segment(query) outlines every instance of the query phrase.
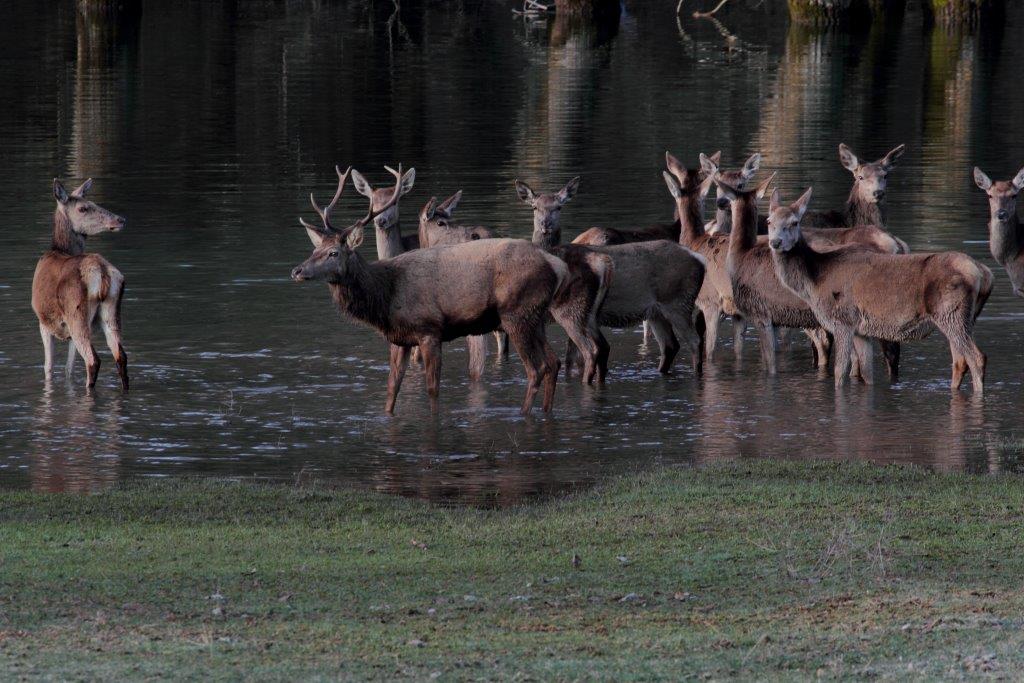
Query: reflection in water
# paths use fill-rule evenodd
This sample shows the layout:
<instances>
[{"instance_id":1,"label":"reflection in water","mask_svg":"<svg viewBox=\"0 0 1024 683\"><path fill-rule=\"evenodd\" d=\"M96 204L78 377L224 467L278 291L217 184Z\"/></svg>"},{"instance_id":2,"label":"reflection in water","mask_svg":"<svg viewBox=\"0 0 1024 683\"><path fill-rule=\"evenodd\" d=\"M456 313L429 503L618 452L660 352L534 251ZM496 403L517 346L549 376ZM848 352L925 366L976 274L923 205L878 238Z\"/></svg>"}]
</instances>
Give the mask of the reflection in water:
<instances>
[{"instance_id":1,"label":"reflection in water","mask_svg":"<svg viewBox=\"0 0 1024 683\"><path fill-rule=\"evenodd\" d=\"M980 472L1022 469L1020 349L1024 340L1024 314L984 244L987 207L969 180L970 167L1017 169L1024 161L1024 144L1015 133L1024 115L1024 94L1012 87L1024 44L1024 7L1009 7L1007 21L965 29L927 28L915 9L855 32L817 31L789 24L778 3L733 0L710 20L670 19L656 3L627 2L622 17L599 25L555 16L531 23L512 17L503 3L406 4L397 16L391 3L141 3L139 10L97 21L62 3L16 3L1 32L8 47L0 79L9 104L0 112L1 164L12 200L1 204L0 254L0 487L91 491L134 476L192 475L352 485L455 504L503 505L592 484L606 476L661 464L696 464L740 457L863 459ZM374 333L338 319L323 288L294 286L286 274L309 250L294 218L308 211L308 193L332 181L334 163L372 169L401 161L419 172L402 213L411 218L430 196L465 191L459 214L511 236L528 237L531 217L514 200L510 181L520 176L548 188L581 173L582 190L561 216L567 239L591 225L636 226L666 221L673 207L658 173L666 147L692 164L701 150L737 160L759 150L787 196L813 183L816 209L839 207L851 184L834 151L843 140L870 158L904 141L909 149L890 185L889 227L916 250L963 249L996 270L996 289L978 325L978 342L991 359L985 401L948 392L948 350L939 338L905 346L902 384L835 389L814 371L804 343L784 348L778 378L764 377L753 344L734 360L726 323L721 353L699 381L682 363L673 377L658 376L636 330L610 331L612 371L606 388L560 383L554 417L520 418L516 409L524 381L519 362L491 359L483 384L467 383L463 344L446 346L441 412L430 414L419 368L410 369L395 420L382 417L387 348ZM48 241L54 176L95 177L97 199L130 219L125 233L89 242L127 275L124 332L138 382L129 395L120 394L108 354L94 396L59 374L44 386L38 335L28 302L32 268ZM363 211L362 203L347 197L337 211L345 217Z\"/></svg>"}]
</instances>

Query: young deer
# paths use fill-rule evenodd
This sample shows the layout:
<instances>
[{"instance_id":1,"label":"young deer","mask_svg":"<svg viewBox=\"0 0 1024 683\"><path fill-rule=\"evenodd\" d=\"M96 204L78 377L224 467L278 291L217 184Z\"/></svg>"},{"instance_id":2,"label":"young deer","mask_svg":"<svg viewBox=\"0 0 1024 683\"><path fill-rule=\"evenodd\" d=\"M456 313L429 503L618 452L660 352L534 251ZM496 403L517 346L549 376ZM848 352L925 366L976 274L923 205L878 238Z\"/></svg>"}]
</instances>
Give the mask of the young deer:
<instances>
[{"instance_id":1,"label":"young deer","mask_svg":"<svg viewBox=\"0 0 1024 683\"><path fill-rule=\"evenodd\" d=\"M987 195L990 209L989 234L990 251L995 261L1006 269L1014 294L1020 297L1024 296L1024 229L1017 213L1017 197L1024 184L1024 169L1023 167L1011 181L993 181L976 166L973 172L975 182Z\"/></svg>"},{"instance_id":2,"label":"young deer","mask_svg":"<svg viewBox=\"0 0 1024 683\"><path fill-rule=\"evenodd\" d=\"M923 338L937 328L948 338L952 357L952 389L959 389L968 367L971 371L975 393L982 394L986 359L973 340L974 325L992 290L992 272L966 254L953 252L899 255L885 254L854 248L846 248L825 252L815 250L803 237L800 224L812 196L809 188L800 199L788 206L781 205L777 192L772 196L769 222L771 255L779 279L810 306L818 320L834 335L835 386L843 385L851 359L851 348L855 347L859 358L869 357L870 338L905 341ZM866 382L871 383L870 363L862 363L861 374Z\"/></svg>"},{"instance_id":3,"label":"young deer","mask_svg":"<svg viewBox=\"0 0 1024 683\"><path fill-rule=\"evenodd\" d=\"M729 185L741 190L745 189L747 184L753 179L760 167L761 154L753 154L739 170L719 170L719 177ZM729 234L731 230L731 212L728 202L724 202L724 206L717 200L722 198L721 191L716 190L716 215L714 220L708 223L705 227L709 234ZM709 157L716 167L720 168L721 150ZM759 216L758 231L759 235L767 234L767 227ZM666 153L666 158L679 162L673 157ZM669 170L675 173L669 160Z\"/></svg>"},{"instance_id":4,"label":"young deer","mask_svg":"<svg viewBox=\"0 0 1024 683\"><path fill-rule=\"evenodd\" d=\"M522 412L528 414L539 388L544 387L543 409L551 411L559 363L546 340L544 323L552 299L569 274L565 263L521 240L498 239L482 240L445 247L414 250L391 258L369 263L357 252L367 223L393 206L399 198L402 180L400 166L391 200L375 209L372 205L364 217L341 231L331 224L330 214L342 194L349 173L338 170L339 184L333 199L324 209L312 202L321 220L321 227L300 220L315 248L309 258L292 270L293 281L325 280L340 311L380 332L391 345L386 413L392 415L412 348L418 346L424 361L427 391L434 409L439 392L442 342L468 335L481 335L501 327L510 338L525 366L528 382Z\"/></svg>"},{"instance_id":5,"label":"young deer","mask_svg":"<svg viewBox=\"0 0 1024 683\"><path fill-rule=\"evenodd\" d=\"M695 301L703 283L705 271L704 258L678 244L663 240L656 240L608 246L566 245L574 249L586 249L590 253L610 257L614 275L608 292L597 312L597 325L618 328L630 327L645 321L651 324L660 349L659 371L668 373L679 349L680 337L689 349L694 369L699 375L703 363L702 337L694 327L693 312ZM533 209L534 219L533 243L546 249L558 249L561 239L560 210L573 195L578 184L578 177L556 193L536 194L524 183L516 181L517 192L522 200Z\"/></svg>"},{"instance_id":6,"label":"young deer","mask_svg":"<svg viewBox=\"0 0 1024 683\"><path fill-rule=\"evenodd\" d=\"M370 199L373 209L378 210L390 204L390 208L384 209L374 220L377 254L379 259L390 258L420 247L419 239L417 234L404 236L401 234L398 202L391 202L396 190L392 188L380 188L375 190L356 169L351 170L353 184L357 192ZM411 168L404 175L397 177L397 171L385 165L386 170L396 177L396 185L399 198L411 191L415 181L415 168Z\"/></svg>"},{"instance_id":7,"label":"young deer","mask_svg":"<svg viewBox=\"0 0 1024 683\"><path fill-rule=\"evenodd\" d=\"M108 346L113 354L123 390L129 389L126 354L121 343L121 306L124 290L124 276L99 254L85 253L86 236L123 230L125 219L86 199L85 195L92 185L91 178L69 194L59 180L54 179L53 189L56 202L51 249L38 260L32 284L32 307L37 316L44 350L44 370L48 381L51 374L54 338L70 341L66 370L69 377L72 373L76 350L85 360L87 372L87 387L92 388L96 383L100 361L91 342L91 329L98 313Z\"/></svg>"},{"instance_id":8,"label":"young deer","mask_svg":"<svg viewBox=\"0 0 1024 683\"><path fill-rule=\"evenodd\" d=\"M418 246L422 248L445 246L482 239L489 239L495 236L488 228L481 226L464 226L452 222L453 213L462 197L462 189L439 204L433 196L419 213ZM478 379L482 374L487 351L485 338L477 335L467 337L471 370L470 375L473 380ZM506 334L500 330L494 332L498 355L508 357L508 340Z\"/></svg>"}]
</instances>

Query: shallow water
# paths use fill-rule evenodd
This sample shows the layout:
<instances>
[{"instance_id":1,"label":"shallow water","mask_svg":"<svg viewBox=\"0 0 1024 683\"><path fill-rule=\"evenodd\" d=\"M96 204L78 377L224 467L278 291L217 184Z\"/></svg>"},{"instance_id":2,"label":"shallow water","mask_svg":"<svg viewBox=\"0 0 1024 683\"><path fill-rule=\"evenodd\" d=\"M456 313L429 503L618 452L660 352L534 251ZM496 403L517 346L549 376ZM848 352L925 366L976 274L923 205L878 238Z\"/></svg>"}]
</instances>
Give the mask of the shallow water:
<instances>
[{"instance_id":1,"label":"shallow water","mask_svg":"<svg viewBox=\"0 0 1024 683\"><path fill-rule=\"evenodd\" d=\"M501 505L591 483L606 475L661 464L770 456L916 463L950 470L985 472L1019 468L1024 307L986 251L986 201L969 177L976 162L994 178L1010 178L1024 162L1024 142L1013 124L1024 116L1024 98L1016 84L1024 43L1024 7L1014 6L1001 24L957 37L924 29L917 13L867 32L815 35L789 26L784 12L737 0L719 12L720 25L686 18L678 27L666 4L627 2L619 26L598 29L515 19L508 3L465 0L423 9L408 1L399 25L386 28L390 3L270 2L149 2L111 27L89 24L62 3L17 2L0 28L0 83L9 100L0 111L0 167L6 190L0 214L0 488L93 491L130 477L196 475L352 485L454 503ZM333 164L355 165L377 184L388 180L382 164L415 165L417 186L401 203L407 232L428 197L466 191L457 217L527 238L531 212L514 198L513 178L550 190L581 173L582 191L562 213L566 240L591 225L641 225L668 220L673 206L659 175L666 147L688 163L719 148L729 166L760 150L787 197L814 183L816 209L841 206L851 182L834 151L842 140L869 159L905 142L909 150L890 180L889 224L914 250L963 249L994 269L998 281L976 335L991 364L985 401L949 392L949 354L940 335L905 347L901 384L849 387L838 393L811 368L808 346L794 334L774 379L762 375L754 338L735 360L727 323L716 362L699 382L684 362L670 378L656 372L656 349L641 349L640 330L612 331L612 370L605 389L560 382L553 417L519 417L524 377L517 359L490 361L483 385L466 382L464 342L446 345L440 413L431 416L418 370L409 371L395 419L383 417L387 348L375 333L339 318L322 283L292 284L287 274L311 249L295 217L310 217L308 192L327 199L334 188ZM81 360L71 383L60 373L44 385L37 325L29 304L32 269L50 239L52 177L95 178L94 199L129 218L126 231L89 242L128 278L123 322L134 388L122 395L106 349L98 389L87 394ZM339 215L357 216L365 205L348 196ZM551 329L558 349L565 335Z\"/></svg>"}]
</instances>

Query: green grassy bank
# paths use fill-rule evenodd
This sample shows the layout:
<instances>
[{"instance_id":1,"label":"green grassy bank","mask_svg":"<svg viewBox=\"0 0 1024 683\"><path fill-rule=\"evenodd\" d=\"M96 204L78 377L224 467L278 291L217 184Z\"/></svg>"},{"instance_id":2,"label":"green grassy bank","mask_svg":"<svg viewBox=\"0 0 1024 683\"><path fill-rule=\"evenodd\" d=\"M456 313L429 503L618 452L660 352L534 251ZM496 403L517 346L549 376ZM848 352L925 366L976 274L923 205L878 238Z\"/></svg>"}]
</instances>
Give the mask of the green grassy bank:
<instances>
[{"instance_id":1,"label":"green grassy bank","mask_svg":"<svg viewBox=\"0 0 1024 683\"><path fill-rule=\"evenodd\" d=\"M23 493L0 493L0 678L303 678L581 679L854 677L1012 676L1024 668L1024 480L1016 477L966 477L860 465L747 463L696 470L668 470L616 480L594 491L518 511L437 509L418 502L361 493L196 482L135 486L90 497Z\"/></svg>"}]
</instances>

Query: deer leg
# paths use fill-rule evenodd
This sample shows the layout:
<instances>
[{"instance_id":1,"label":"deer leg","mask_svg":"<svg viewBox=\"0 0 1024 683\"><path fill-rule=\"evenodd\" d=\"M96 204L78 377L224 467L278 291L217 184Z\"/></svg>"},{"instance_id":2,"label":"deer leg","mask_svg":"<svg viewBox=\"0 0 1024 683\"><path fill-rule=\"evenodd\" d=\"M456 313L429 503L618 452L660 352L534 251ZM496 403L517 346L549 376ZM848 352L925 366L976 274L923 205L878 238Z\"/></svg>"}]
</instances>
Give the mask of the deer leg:
<instances>
[{"instance_id":1,"label":"deer leg","mask_svg":"<svg viewBox=\"0 0 1024 683\"><path fill-rule=\"evenodd\" d=\"M718 305L708 303L700 306L700 311L703 316L705 326L704 343L705 359L710 363L713 359L714 351L717 341L718 331L720 320L721 310Z\"/></svg>"},{"instance_id":2,"label":"deer leg","mask_svg":"<svg viewBox=\"0 0 1024 683\"><path fill-rule=\"evenodd\" d=\"M73 374L74 366L77 353L74 341L69 341L68 346L67 361L66 359L65 372L66 376L70 378Z\"/></svg>"},{"instance_id":3,"label":"deer leg","mask_svg":"<svg viewBox=\"0 0 1024 683\"><path fill-rule=\"evenodd\" d=\"M747 325L746 320L741 316L737 314L732 316L733 324L733 331L734 353L738 359L742 354L744 343L744 337Z\"/></svg>"},{"instance_id":4,"label":"deer leg","mask_svg":"<svg viewBox=\"0 0 1024 683\"><path fill-rule=\"evenodd\" d=\"M642 344L645 348L648 344L651 336L651 331L649 322L645 319L642 324L643 333L642 340Z\"/></svg>"},{"instance_id":5,"label":"deer leg","mask_svg":"<svg viewBox=\"0 0 1024 683\"><path fill-rule=\"evenodd\" d=\"M542 326L540 333L540 343L544 359L544 374L543 378L544 388L544 395L542 408L544 413L550 413L552 409L559 371L559 361L545 338L544 329ZM592 366L592 359L588 361Z\"/></svg>"},{"instance_id":6,"label":"deer leg","mask_svg":"<svg viewBox=\"0 0 1024 683\"><path fill-rule=\"evenodd\" d=\"M396 401L411 355L411 348L402 346L390 345L389 350L389 362L390 368L387 387L387 397L385 407L385 414L393 415Z\"/></svg>"},{"instance_id":7,"label":"deer leg","mask_svg":"<svg viewBox=\"0 0 1024 683\"><path fill-rule=\"evenodd\" d=\"M540 385L541 373L543 373L543 347L537 343L536 333L531 331L522 329L522 325L503 324L504 329L508 332L510 340L522 360L527 377L527 390L521 409L523 415L529 414L535 397Z\"/></svg>"},{"instance_id":8,"label":"deer leg","mask_svg":"<svg viewBox=\"0 0 1024 683\"><path fill-rule=\"evenodd\" d=\"M776 360L775 337L774 327L770 321L765 322L756 322L755 327L758 337L763 362L769 375L776 375Z\"/></svg>"},{"instance_id":9,"label":"deer leg","mask_svg":"<svg viewBox=\"0 0 1024 683\"><path fill-rule=\"evenodd\" d=\"M669 372L679 349L679 342L672 330L671 324L659 312L648 319L653 333L660 349L659 371L665 375Z\"/></svg>"},{"instance_id":10,"label":"deer leg","mask_svg":"<svg viewBox=\"0 0 1024 683\"><path fill-rule=\"evenodd\" d=\"M422 364L422 359L421 352L419 346L417 346L412 348L411 355L411 359L413 363L418 364Z\"/></svg>"},{"instance_id":11,"label":"deer leg","mask_svg":"<svg viewBox=\"0 0 1024 683\"><path fill-rule=\"evenodd\" d=\"M859 378L866 384L870 385L874 383L873 368L873 345L871 339L858 335L853 336L853 342L859 370Z\"/></svg>"},{"instance_id":12,"label":"deer leg","mask_svg":"<svg viewBox=\"0 0 1024 683\"><path fill-rule=\"evenodd\" d=\"M503 330L497 330L493 333L495 338L497 347L497 356L500 358L507 358L509 351L508 334Z\"/></svg>"},{"instance_id":13,"label":"deer leg","mask_svg":"<svg viewBox=\"0 0 1024 683\"><path fill-rule=\"evenodd\" d=\"M438 403L441 367L441 342L439 338L433 337L424 337L419 340L419 347L423 363L427 393L431 404L431 410L436 412Z\"/></svg>"},{"instance_id":14,"label":"deer leg","mask_svg":"<svg viewBox=\"0 0 1024 683\"><path fill-rule=\"evenodd\" d=\"M604 384L608 371L608 361L610 354L610 346L600 329L598 327L595 332L595 338L598 348L598 352L596 362L598 381L600 384Z\"/></svg>"},{"instance_id":15,"label":"deer leg","mask_svg":"<svg viewBox=\"0 0 1024 683\"><path fill-rule=\"evenodd\" d=\"M883 340L879 340L879 345L882 351L886 365L887 371L890 381L894 383L898 382L899 367L901 352L901 346L899 342L894 342Z\"/></svg>"},{"instance_id":16,"label":"deer leg","mask_svg":"<svg viewBox=\"0 0 1024 683\"><path fill-rule=\"evenodd\" d=\"M987 362L985 355L977 346L971 337L967 336L965 340L957 338L956 343L957 348L954 357L954 365L953 390L959 389L966 369L970 369L974 394L982 395L984 391L984 378Z\"/></svg>"},{"instance_id":17,"label":"deer leg","mask_svg":"<svg viewBox=\"0 0 1024 683\"><path fill-rule=\"evenodd\" d=\"M74 345L78 352L85 359L87 374L87 387L91 389L95 386L100 365L100 360L92 345L88 335L79 333L73 336Z\"/></svg>"},{"instance_id":18,"label":"deer leg","mask_svg":"<svg viewBox=\"0 0 1024 683\"><path fill-rule=\"evenodd\" d=\"M834 362L834 380L836 388L844 385L846 381L846 377L851 361L851 355L853 336L853 331L846 329L837 329L834 336L834 346L833 350Z\"/></svg>"},{"instance_id":19,"label":"deer leg","mask_svg":"<svg viewBox=\"0 0 1024 683\"><path fill-rule=\"evenodd\" d=\"M466 336L469 369L468 372L470 380L474 382L479 381L484 371L486 360L487 349L486 338L481 335Z\"/></svg>"},{"instance_id":20,"label":"deer leg","mask_svg":"<svg viewBox=\"0 0 1024 683\"><path fill-rule=\"evenodd\" d=\"M100 313L101 323L108 347L112 353L114 358L123 391L129 391L129 380L127 368L128 359L121 342L120 317L120 294L116 301L106 301L100 305Z\"/></svg>"},{"instance_id":21,"label":"deer leg","mask_svg":"<svg viewBox=\"0 0 1024 683\"><path fill-rule=\"evenodd\" d=\"M950 347L952 362L952 369L951 388L954 392L961 387L964 376L968 369L968 365L965 357L961 355L955 345L951 342Z\"/></svg>"},{"instance_id":22,"label":"deer leg","mask_svg":"<svg viewBox=\"0 0 1024 683\"><path fill-rule=\"evenodd\" d=\"M582 356L583 364L582 379L583 383L590 383L595 373L596 358L599 350L596 342L587 328L587 319L580 320L578 316L572 313L573 306L553 306L551 310L552 315L556 321L565 331L569 338L565 358L567 379L571 374L571 366L576 356Z\"/></svg>"},{"instance_id":23,"label":"deer leg","mask_svg":"<svg viewBox=\"0 0 1024 683\"><path fill-rule=\"evenodd\" d=\"M703 367L702 338L695 328L691 311L679 308L665 307L664 314L668 319L677 338L682 340L688 347L690 351L692 364L697 375L702 374Z\"/></svg>"},{"instance_id":24,"label":"deer leg","mask_svg":"<svg viewBox=\"0 0 1024 683\"><path fill-rule=\"evenodd\" d=\"M47 328L41 322L39 326L44 353L44 374L48 380L52 371L54 343L54 339Z\"/></svg>"}]
</instances>

